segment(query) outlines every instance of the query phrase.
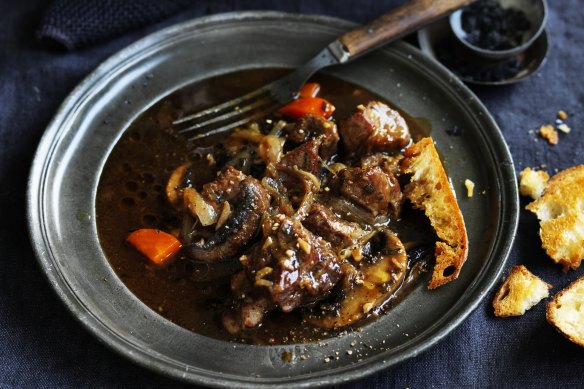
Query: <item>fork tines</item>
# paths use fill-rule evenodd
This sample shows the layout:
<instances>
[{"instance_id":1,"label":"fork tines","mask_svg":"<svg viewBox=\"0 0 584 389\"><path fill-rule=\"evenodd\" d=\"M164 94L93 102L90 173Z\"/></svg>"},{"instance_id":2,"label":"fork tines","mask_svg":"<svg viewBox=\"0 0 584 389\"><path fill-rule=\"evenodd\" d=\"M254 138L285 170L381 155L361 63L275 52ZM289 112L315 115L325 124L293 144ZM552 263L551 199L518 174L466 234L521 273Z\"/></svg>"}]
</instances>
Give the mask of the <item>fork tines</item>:
<instances>
[{"instance_id":1,"label":"fork tines","mask_svg":"<svg viewBox=\"0 0 584 389\"><path fill-rule=\"evenodd\" d=\"M176 120L172 125L188 125L188 127L179 129L179 133L188 133L193 132L194 136L188 137L190 141L222 133L259 119L273 111L281 105L272 95L269 88L263 87L240 97Z\"/></svg>"}]
</instances>

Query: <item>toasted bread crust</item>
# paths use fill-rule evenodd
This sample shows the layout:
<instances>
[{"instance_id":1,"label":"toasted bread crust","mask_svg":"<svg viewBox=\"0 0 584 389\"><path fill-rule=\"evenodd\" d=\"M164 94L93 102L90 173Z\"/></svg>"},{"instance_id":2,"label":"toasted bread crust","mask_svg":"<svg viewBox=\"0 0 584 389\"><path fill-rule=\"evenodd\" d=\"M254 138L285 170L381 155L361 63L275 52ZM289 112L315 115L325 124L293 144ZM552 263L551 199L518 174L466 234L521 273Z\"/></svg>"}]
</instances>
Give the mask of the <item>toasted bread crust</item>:
<instances>
[{"instance_id":1,"label":"toasted bread crust","mask_svg":"<svg viewBox=\"0 0 584 389\"><path fill-rule=\"evenodd\" d=\"M581 276L555 295L552 301L548 302L546 306L546 319L552 325L562 334L568 339L584 348L584 276ZM570 298L577 300L570 306Z\"/></svg>"},{"instance_id":2,"label":"toasted bread crust","mask_svg":"<svg viewBox=\"0 0 584 389\"><path fill-rule=\"evenodd\" d=\"M584 258L584 165L578 165L561 172L552 177L548 182L541 197L525 207L537 215L540 221L540 235L542 242L542 246L546 252L555 262L563 265L565 271L578 268Z\"/></svg>"},{"instance_id":3,"label":"toasted bread crust","mask_svg":"<svg viewBox=\"0 0 584 389\"><path fill-rule=\"evenodd\" d=\"M457 278L468 254L468 240L464 221L453 191L431 138L425 138L407 148L401 166L404 173L411 174L411 181L405 188L404 192L415 208L423 210L430 221L440 240L436 244L435 252L436 262L428 288L433 289Z\"/></svg>"},{"instance_id":4,"label":"toasted bread crust","mask_svg":"<svg viewBox=\"0 0 584 389\"><path fill-rule=\"evenodd\" d=\"M532 273L523 265L513 266L508 276L496 294L492 302L495 316L501 317L520 316L543 299L549 296L549 290L552 286L543 281Z\"/></svg>"}]
</instances>

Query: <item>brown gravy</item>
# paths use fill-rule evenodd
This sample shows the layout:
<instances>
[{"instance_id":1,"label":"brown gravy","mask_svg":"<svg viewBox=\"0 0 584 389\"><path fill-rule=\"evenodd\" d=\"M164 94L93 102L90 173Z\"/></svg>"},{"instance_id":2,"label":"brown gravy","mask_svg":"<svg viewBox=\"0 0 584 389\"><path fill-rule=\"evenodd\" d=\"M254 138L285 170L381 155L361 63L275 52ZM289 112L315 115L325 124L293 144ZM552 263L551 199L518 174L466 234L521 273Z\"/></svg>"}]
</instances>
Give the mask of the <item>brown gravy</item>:
<instances>
[{"instance_id":1,"label":"brown gravy","mask_svg":"<svg viewBox=\"0 0 584 389\"><path fill-rule=\"evenodd\" d=\"M241 95L282 75L284 71L273 69L243 71L217 77L194 84L174 93L151 107L128 128L110 154L101 176L96 199L96 221L101 245L113 269L127 287L144 303L167 319L193 332L219 339L264 344L281 344L313 341L340 334L313 327L303 321L299 313L283 314L276 311L271 313L260 328L246 331L234 337L224 330L219 320L223 304L230 296L230 271L212 271L209 265L197 265L181 257L165 269L153 269L136 250L124 241L131 231L141 228L157 228L167 231L177 230L181 221L165 199L164 188L172 169L190 159L199 175L195 178L202 183L211 181L216 173L203 157L189 157L185 139L174 132L170 123L179 111L190 112ZM372 100L383 100L378 96L354 85L331 77L320 75L312 79L322 85L321 95L336 106L335 117L337 121L350 114L357 105ZM428 223L419 212L407 210L400 221L394 222L391 227L403 241L428 241L434 238ZM424 121L416 120L404 113L405 118L415 139L429 133ZM211 139L206 143L219 141Z\"/></svg>"}]
</instances>

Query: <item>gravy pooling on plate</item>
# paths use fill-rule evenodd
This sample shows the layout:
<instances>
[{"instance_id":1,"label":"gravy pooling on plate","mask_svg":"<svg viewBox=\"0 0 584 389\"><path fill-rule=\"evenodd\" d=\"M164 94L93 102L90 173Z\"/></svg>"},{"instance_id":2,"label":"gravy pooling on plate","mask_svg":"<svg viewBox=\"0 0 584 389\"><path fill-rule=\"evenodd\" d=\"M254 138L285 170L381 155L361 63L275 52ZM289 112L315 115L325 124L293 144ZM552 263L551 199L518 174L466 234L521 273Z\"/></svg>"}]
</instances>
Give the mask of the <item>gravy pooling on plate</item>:
<instances>
[{"instance_id":1,"label":"gravy pooling on plate","mask_svg":"<svg viewBox=\"0 0 584 389\"><path fill-rule=\"evenodd\" d=\"M237 290L235 273L241 273L241 261L218 261L213 257L195 250L198 241L189 241L178 258L165 268L151 266L138 251L126 242L127 235L138 229L149 228L180 234L185 228L185 207L172 208L165 194L168 179L176 168L188 162L190 187L197 188L216 180L225 163L213 146L225 143L226 136L206 139L190 148L183 136L177 135L171 124L180 112L195 112L202 108L240 95L282 75L284 71L263 69L234 73L199 82L175 93L156 104L141 116L129 127L110 154L99 183L96 203L97 225L101 245L113 268L123 282L140 300L166 318L183 327L200 334L221 339L264 344L296 343L316 340L351 330L389 307L418 275L427 258L436 240L435 234L422 213L404 205L402 211L381 222L367 241L368 247L384 247L386 261L397 261L396 253L403 252L402 261L408 264L399 280L380 303L348 325L340 325L333 315L322 313L334 303L333 294L347 296L348 290L339 290L344 273L337 269L326 274L333 278L326 289L327 298L311 302L307 296L293 300L291 292L279 301L279 308L290 306L288 314L273 306L261 308L266 313L254 328L241 328L242 301L234 301L233 290ZM326 76L319 76L313 79L321 85L320 95L337 108L334 116L337 123L350 116L356 106L372 101L382 101L380 97L349 83ZM328 201L317 201L311 212L314 216L308 231L296 219L279 214L270 222L288 226L295 235L304 237L303 242L311 241L308 252L318 244L310 230L318 232L319 215L327 215L327 208L319 209ZM401 113L414 140L429 134L422 122ZM320 159L345 162L360 159L342 154L349 152L340 146L340 152L321 150ZM368 202L359 203L359 194L354 196L357 208L367 208ZM254 253L249 243L237 256ZM335 256L333 248L322 248L319 253L328 252ZM252 176L260 174L247 169L246 174ZM376 151L364 143L367 153ZM359 180L358 176L347 176L346 180ZM234 164L237 169L246 170L245 166ZM299 142L296 146L309 145L310 142ZM323 189L316 196L326 196ZM409 255L406 259L402 241ZM270 266L253 270L262 272ZM291 147L286 146L285 152L291 153ZM253 189L251 178L247 186ZM212 234L212 228L206 228L207 233ZM382 211L391 215L391 209ZM350 211L344 217L351 219ZM360 140L350 140L349 145Z\"/></svg>"}]
</instances>

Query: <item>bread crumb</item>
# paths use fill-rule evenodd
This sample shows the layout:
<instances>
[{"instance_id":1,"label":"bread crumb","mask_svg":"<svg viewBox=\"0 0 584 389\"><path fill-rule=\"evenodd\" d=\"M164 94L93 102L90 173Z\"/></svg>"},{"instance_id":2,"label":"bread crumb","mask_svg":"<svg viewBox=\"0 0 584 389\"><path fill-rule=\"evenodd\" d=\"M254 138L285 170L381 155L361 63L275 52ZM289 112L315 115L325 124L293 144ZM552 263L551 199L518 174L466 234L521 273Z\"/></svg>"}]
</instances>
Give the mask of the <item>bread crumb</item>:
<instances>
[{"instance_id":1,"label":"bread crumb","mask_svg":"<svg viewBox=\"0 0 584 389\"><path fill-rule=\"evenodd\" d=\"M557 116L557 117L562 120L566 120L568 117L567 113L565 111L562 110L558 111Z\"/></svg>"},{"instance_id":2,"label":"bread crumb","mask_svg":"<svg viewBox=\"0 0 584 389\"><path fill-rule=\"evenodd\" d=\"M563 124L558 125L557 128L560 131L567 134L568 133L570 133L571 129L569 126L563 123Z\"/></svg>"},{"instance_id":3,"label":"bread crumb","mask_svg":"<svg viewBox=\"0 0 584 389\"><path fill-rule=\"evenodd\" d=\"M475 186L474 182L468 179L466 179L464 184L465 184L467 191L467 197L473 197L474 189Z\"/></svg>"},{"instance_id":4,"label":"bread crumb","mask_svg":"<svg viewBox=\"0 0 584 389\"><path fill-rule=\"evenodd\" d=\"M584 347L584 305L583 301L584 295L584 276L573 282L567 287L554 296L553 300L547 304L546 311L546 320L571 341L583 347Z\"/></svg>"},{"instance_id":5,"label":"bread crumb","mask_svg":"<svg viewBox=\"0 0 584 389\"><path fill-rule=\"evenodd\" d=\"M520 180L519 187L521 195L526 196L530 196L535 200L541 196L549 179L549 174L544 171L536 171L528 167L519 173Z\"/></svg>"},{"instance_id":6,"label":"bread crumb","mask_svg":"<svg viewBox=\"0 0 584 389\"><path fill-rule=\"evenodd\" d=\"M544 125L546 126L541 126L539 131L539 135L548 141L548 143L554 145L558 143L559 139L558 134L555 130L552 125Z\"/></svg>"},{"instance_id":7,"label":"bread crumb","mask_svg":"<svg viewBox=\"0 0 584 389\"><path fill-rule=\"evenodd\" d=\"M498 291L492 303L494 310L494 314L499 317L520 316L538 303L543 299L549 296L549 290L552 286L546 283L532 273L524 266L513 266L509 275Z\"/></svg>"}]
</instances>

